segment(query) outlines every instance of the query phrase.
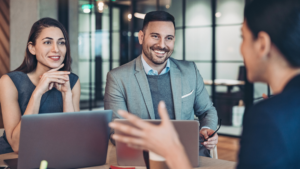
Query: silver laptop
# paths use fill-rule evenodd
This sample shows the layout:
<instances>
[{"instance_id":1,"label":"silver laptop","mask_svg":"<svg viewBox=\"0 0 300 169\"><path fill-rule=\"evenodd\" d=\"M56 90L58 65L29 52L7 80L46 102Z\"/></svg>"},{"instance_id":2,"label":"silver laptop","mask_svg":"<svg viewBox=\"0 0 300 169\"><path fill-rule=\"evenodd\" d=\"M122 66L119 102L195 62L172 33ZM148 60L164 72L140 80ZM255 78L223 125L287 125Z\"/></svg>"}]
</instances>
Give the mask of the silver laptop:
<instances>
[{"instance_id":1,"label":"silver laptop","mask_svg":"<svg viewBox=\"0 0 300 169\"><path fill-rule=\"evenodd\" d=\"M199 167L199 122L197 121L186 120L182 121L178 120L172 120L172 122L179 136L179 138L181 142L184 147L188 157L193 167ZM145 163L143 155L143 151L134 149L129 147L125 144L120 142L116 142L117 160L119 166L145 166ZM160 124L161 120L144 120L153 124ZM116 119L115 121L125 124L129 124L130 125L128 121L123 119ZM123 134L119 131L115 131L116 134Z\"/></svg>"},{"instance_id":2,"label":"silver laptop","mask_svg":"<svg viewBox=\"0 0 300 169\"><path fill-rule=\"evenodd\" d=\"M109 136L109 130L108 123L111 122L112 116L112 110L106 110L104 111L93 111L64 113L54 113L22 116L18 164L18 169L26 169L39 168L41 160L45 160L48 161L48 168L78 168L103 165L106 161Z\"/></svg>"}]
</instances>

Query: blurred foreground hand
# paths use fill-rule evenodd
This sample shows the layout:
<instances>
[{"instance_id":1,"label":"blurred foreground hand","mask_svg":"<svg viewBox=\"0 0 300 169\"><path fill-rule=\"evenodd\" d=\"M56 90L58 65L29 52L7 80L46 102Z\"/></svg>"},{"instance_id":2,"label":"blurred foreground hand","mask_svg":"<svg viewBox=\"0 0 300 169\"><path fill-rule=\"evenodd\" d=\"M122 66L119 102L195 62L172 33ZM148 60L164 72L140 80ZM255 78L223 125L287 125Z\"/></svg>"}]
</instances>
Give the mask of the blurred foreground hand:
<instances>
[{"instance_id":1,"label":"blurred foreground hand","mask_svg":"<svg viewBox=\"0 0 300 169\"><path fill-rule=\"evenodd\" d=\"M119 115L123 117L129 121L134 127L123 124L116 122L112 122L108 125L113 129L118 130L125 134L131 135L132 136L127 136L115 134L111 137L117 141L125 143L130 147L143 150L148 150L153 152L165 158L167 163L170 168L175 169L181 169L183 168L188 169L192 168L190 163L187 157L184 149L179 139L176 131L172 123L169 118L166 107L164 102L161 101L158 106L158 111L161 118L161 125L154 125L144 121L141 119L125 111L118 110Z\"/></svg>"}]
</instances>

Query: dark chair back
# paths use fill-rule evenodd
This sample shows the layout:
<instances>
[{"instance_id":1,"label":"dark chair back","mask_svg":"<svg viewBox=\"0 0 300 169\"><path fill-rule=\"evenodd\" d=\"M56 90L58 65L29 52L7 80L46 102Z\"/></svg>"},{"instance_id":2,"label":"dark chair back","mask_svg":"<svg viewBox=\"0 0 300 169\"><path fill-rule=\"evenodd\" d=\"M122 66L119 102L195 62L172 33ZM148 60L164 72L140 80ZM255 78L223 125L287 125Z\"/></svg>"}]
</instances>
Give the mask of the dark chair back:
<instances>
[{"instance_id":1,"label":"dark chair back","mask_svg":"<svg viewBox=\"0 0 300 169\"><path fill-rule=\"evenodd\" d=\"M246 72L245 66L240 66L239 69L238 77L237 80L241 81L245 81L246 80L246 76L245 78L246 74L245 72Z\"/></svg>"}]
</instances>

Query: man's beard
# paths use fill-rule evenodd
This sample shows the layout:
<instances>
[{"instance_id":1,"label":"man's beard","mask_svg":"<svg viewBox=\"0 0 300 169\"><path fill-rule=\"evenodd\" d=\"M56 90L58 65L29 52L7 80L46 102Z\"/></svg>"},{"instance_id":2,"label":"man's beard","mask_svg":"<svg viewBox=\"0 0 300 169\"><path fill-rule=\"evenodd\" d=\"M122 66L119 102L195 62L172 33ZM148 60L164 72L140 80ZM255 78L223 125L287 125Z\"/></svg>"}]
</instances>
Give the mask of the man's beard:
<instances>
[{"instance_id":1,"label":"man's beard","mask_svg":"<svg viewBox=\"0 0 300 169\"><path fill-rule=\"evenodd\" d=\"M145 49L146 48L145 50L143 46L143 52L145 56L155 64L158 65L164 64L168 59L171 56L172 52L172 50L170 54L169 51L170 53L170 49L166 48L161 48L158 46L154 45L150 47L150 51L148 52L147 52L148 50L145 45ZM155 57L153 53L155 50L164 51L165 51L166 56L162 61L160 60L155 60L156 56Z\"/></svg>"}]
</instances>

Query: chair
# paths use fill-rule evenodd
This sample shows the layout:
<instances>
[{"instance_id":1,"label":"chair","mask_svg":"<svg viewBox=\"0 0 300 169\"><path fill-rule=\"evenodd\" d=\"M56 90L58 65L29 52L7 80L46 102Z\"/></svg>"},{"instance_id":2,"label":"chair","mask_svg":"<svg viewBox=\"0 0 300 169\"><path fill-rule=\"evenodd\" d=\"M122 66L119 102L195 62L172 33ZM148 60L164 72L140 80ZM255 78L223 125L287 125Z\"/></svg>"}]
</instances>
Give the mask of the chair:
<instances>
[{"instance_id":1,"label":"chair","mask_svg":"<svg viewBox=\"0 0 300 169\"><path fill-rule=\"evenodd\" d=\"M231 126L232 124L232 107L238 105L239 101L242 100L243 100L245 104L244 96L245 98L245 86L243 85L238 85L238 86L240 90L238 91L232 92L230 88L228 91L230 92L217 92L216 90L215 96L215 100L214 104L218 114L218 117L222 119L222 124ZM245 81L246 79L246 71L245 66L240 66L238 70L238 73L237 80L241 81Z\"/></svg>"},{"instance_id":2,"label":"chair","mask_svg":"<svg viewBox=\"0 0 300 169\"><path fill-rule=\"evenodd\" d=\"M217 145L213 148L215 149L210 150L210 154L212 158L217 159L218 159L217 146Z\"/></svg>"}]
</instances>

